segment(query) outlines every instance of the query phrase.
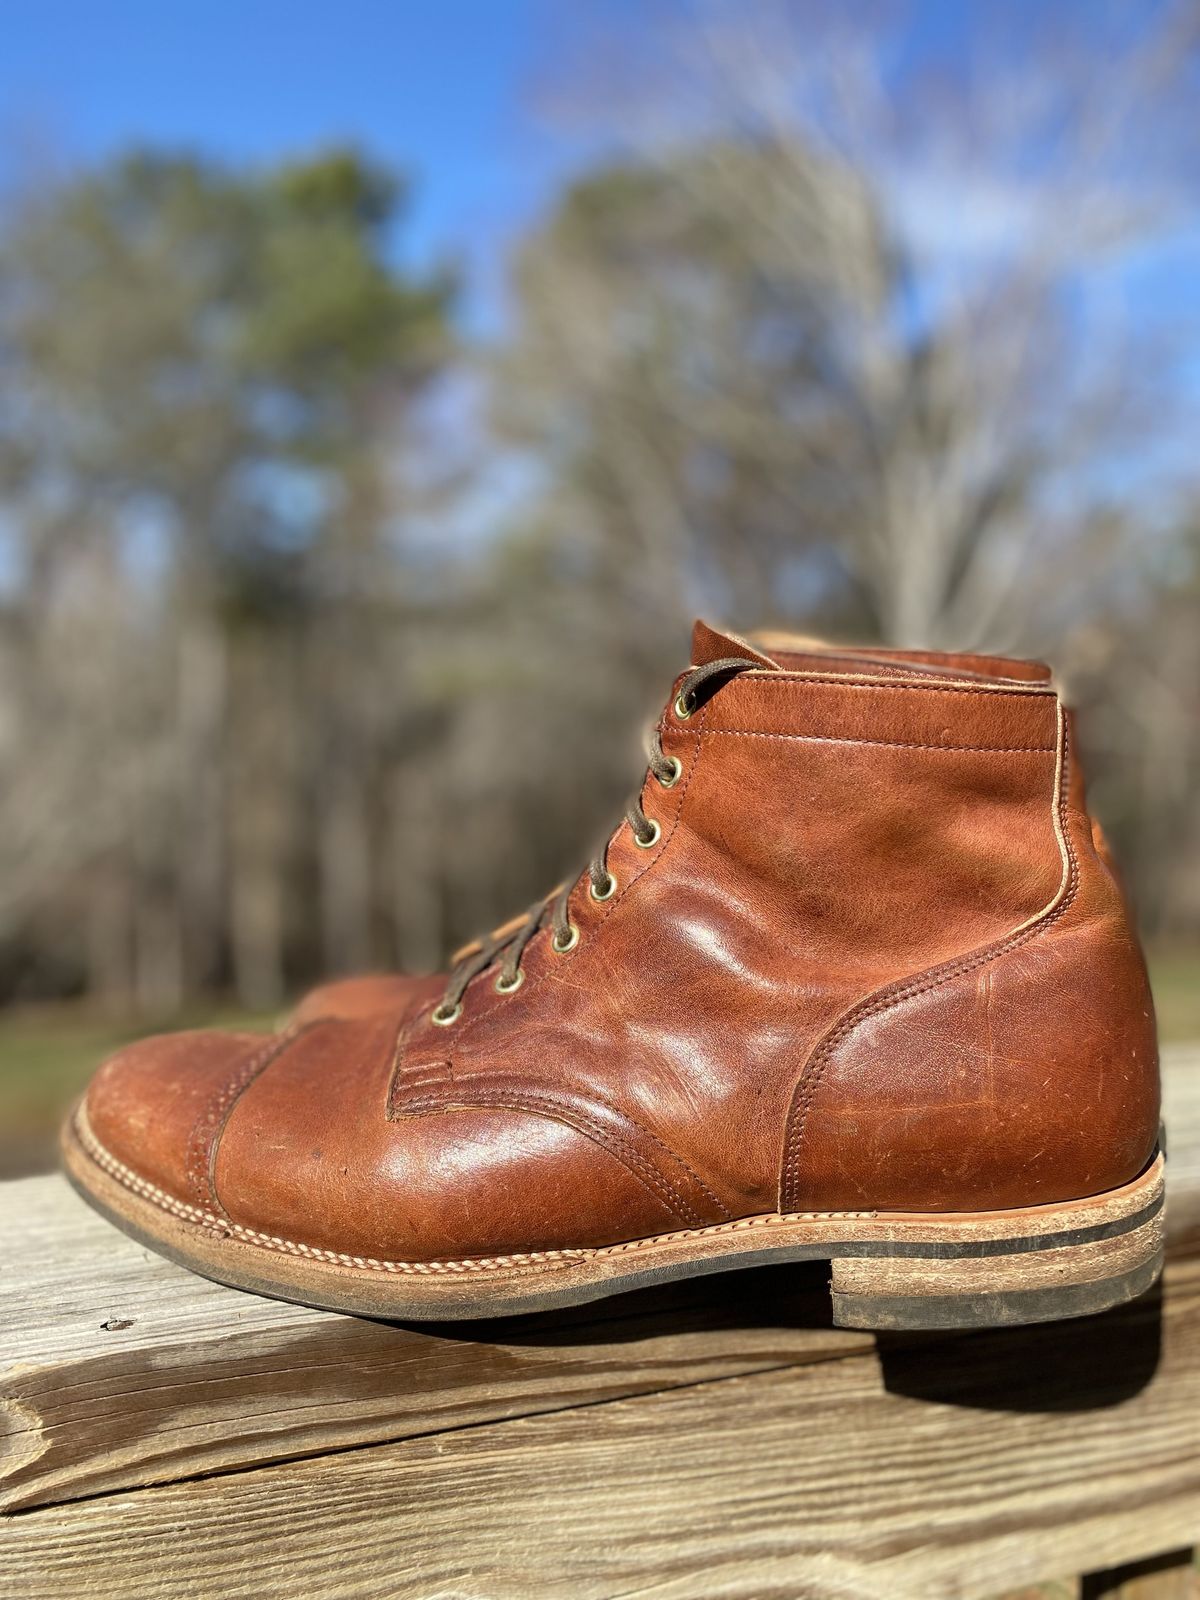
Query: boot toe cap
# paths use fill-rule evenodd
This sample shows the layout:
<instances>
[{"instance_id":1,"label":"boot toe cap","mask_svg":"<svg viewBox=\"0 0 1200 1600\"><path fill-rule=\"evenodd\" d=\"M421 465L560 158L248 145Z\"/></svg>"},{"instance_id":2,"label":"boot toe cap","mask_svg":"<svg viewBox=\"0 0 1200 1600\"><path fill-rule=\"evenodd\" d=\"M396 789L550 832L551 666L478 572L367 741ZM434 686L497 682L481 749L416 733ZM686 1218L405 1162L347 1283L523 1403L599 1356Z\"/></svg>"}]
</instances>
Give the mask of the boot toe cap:
<instances>
[{"instance_id":1,"label":"boot toe cap","mask_svg":"<svg viewBox=\"0 0 1200 1600\"><path fill-rule=\"evenodd\" d=\"M245 1062L264 1046L262 1035L221 1033L214 1031L187 1031L150 1037L121 1049L97 1070L83 1100L89 1130L109 1155L140 1178L187 1202L195 1203L203 1197L197 1192L189 1164L194 1163L193 1136L198 1123L222 1088Z\"/></svg>"}]
</instances>

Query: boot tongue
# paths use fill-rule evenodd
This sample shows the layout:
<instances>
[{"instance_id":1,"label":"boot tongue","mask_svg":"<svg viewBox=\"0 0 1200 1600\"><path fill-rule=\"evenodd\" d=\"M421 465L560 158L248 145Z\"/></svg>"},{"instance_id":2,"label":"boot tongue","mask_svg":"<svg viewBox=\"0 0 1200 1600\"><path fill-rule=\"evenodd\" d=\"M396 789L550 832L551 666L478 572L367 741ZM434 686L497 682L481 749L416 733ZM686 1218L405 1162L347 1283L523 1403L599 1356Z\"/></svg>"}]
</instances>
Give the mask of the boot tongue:
<instances>
[{"instance_id":1,"label":"boot tongue","mask_svg":"<svg viewBox=\"0 0 1200 1600\"><path fill-rule=\"evenodd\" d=\"M780 670L777 662L757 649L735 633L716 628L702 620L697 620L692 628L691 663L695 666L701 666L715 660L734 657L748 660L760 667L772 670Z\"/></svg>"}]
</instances>

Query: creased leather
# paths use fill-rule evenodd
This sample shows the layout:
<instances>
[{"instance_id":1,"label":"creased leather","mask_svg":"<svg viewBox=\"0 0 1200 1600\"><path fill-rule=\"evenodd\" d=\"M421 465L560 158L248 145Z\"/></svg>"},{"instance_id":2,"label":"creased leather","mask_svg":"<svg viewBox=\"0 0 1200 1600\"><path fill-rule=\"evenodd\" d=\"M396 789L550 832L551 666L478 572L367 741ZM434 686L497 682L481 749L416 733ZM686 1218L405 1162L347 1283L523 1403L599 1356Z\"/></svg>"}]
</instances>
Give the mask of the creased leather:
<instances>
[{"instance_id":1,"label":"creased leather","mask_svg":"<svg viewBox=\"0 0 1200 1600\"><path fill-rule=\"evenodd\" d=\"M721 684L687 720L668 704L660 725L663 747L683 768L674 788L647 777L641 803L662 832L652 849L640 849L622 824L607 853L618 891L598 904L580 882L569 901L580 942L559 956L542 930L523 954L521 987L501 996L486 971L470 984L459 1023L433 1027L438 980L371 979L322 991L305 1005L308 1025L256 1071L245 1038L150 1043L116 1058L88 1096L93 1127L119 1158L186 1198L188 1149L207 1104L222 1108L209 1160L216 1202L237 1222L282 1237L369 1258L428 1260L607 1243L784 1209L984 1210L1085 1197L1132 1179L1153 1150L1158 1124L1157 1056L1145 970L1120 888L1096 842L1066 718L1046 668L1002 659L793 648L803 640L745 640L698 627L693 661L742 654L752 669Z\"/></svg>"}]
</instances>

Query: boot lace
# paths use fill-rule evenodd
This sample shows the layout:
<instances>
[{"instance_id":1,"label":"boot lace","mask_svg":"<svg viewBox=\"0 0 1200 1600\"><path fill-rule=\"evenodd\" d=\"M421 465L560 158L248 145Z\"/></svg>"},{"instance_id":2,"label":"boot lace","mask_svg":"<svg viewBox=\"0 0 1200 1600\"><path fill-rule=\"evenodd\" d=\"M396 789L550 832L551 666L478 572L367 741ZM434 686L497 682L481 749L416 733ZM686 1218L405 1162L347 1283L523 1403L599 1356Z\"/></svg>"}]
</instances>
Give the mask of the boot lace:
<instances>
[{"instance_id":1,"label":"boot lace","mask_svg":"<svg viewBox=\"0 0 1200 1600\"><path fill-rule=\"evenodd\" d=\"M469 947L452 970L440 1003L429 1015L438 1026L450 1026L463 1015L465 994L471 982L501 957L494 985L499 993L513 993L525 979L520 960L533 937L548 924L553 951L564 955L579 942L579 929L569 918L569 900L578 876L533 905L527 913ZM754 661L728 656L691 669L681 681L673 708L680 720L687 720L696 708L696 696L700 688L716 679L726 679L756 666ZM659 731L655 728L647 739L648 770L665 789L675 786L683 768L678 758L664 754ZM599 902L612 898L618 882L607 866L608 839L587 866L590 896ZM648 817L640 804L640 791L624 813L637 846L648 849L658 842L661 833L660 824Z\"/></svg>"}]
</instances>

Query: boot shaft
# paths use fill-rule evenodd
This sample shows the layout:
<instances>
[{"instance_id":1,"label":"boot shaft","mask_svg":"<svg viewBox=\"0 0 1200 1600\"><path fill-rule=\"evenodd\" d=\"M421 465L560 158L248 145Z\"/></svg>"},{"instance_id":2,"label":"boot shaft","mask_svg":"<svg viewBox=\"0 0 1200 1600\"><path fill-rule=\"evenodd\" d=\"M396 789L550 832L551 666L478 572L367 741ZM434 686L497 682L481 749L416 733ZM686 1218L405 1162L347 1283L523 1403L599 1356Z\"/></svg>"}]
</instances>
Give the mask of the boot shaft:
<instances>
[{"instance_id":1,"label":"boot shaft","mask_svg":"<svg viewBox=\"0 0 1200 1600\"><path fill-rule=\"evenodd\" d=\"M600 905L580 881L569 899L578 945L559 955L544 938L528 946L520 995L498 995L476 978L461 1022L443 1038L418 1022L404 1040L391 1100L394 1116L463 1097L530 1106L590 1125L598 1117L623 1145L670 1150L666 1181L681 1183L698 1215L712 1193L721 1209L1002 1206L1086 1193L1125 1181L1146 1161L1157 1134L1157 1063L1145 970L1118 885L1097 851L1074 771L1067 716L1043 667L971 657L971 666L766 649L708 629L697 629L695 662L741 655L748 668L705 686L700 705L669 703L659 728L664 752L680 763L679 781L668 790L648 778L641 800L659 835L646 850L622 827L605 853L616 888Z\"/></svg>"},{"instance_id":2,"label":"boot shaft","mask_svg":"<svg viewBox=\"0 0 1200 1600\"><path fill-rule=\"evenodd\" d=\"M697 876L719 883L739 877L791 959L805 963L830 994L902 969L928 965L1020 925L1043 910L1061 889L1068 871L1060 814L1065 735L1059 700L1050 686L914 676L873 670L824 671L797 656L798 668L751 670L726 685L677 730L695 745L682 838Z\"/></svg>"}]
</instances>

